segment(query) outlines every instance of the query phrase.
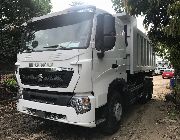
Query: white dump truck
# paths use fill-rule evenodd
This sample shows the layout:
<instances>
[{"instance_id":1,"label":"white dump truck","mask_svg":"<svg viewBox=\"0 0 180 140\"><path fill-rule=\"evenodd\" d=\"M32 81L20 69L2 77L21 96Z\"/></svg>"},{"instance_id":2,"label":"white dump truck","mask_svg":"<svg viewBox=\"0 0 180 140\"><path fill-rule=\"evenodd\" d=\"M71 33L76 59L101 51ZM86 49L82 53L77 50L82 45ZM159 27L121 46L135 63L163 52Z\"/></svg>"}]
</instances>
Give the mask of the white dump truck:
<instances>
[{"instance_id":1,"label":"white dump truck","mask_svg":"<svg viewBox=\"0 0 180 140\"><path fill-rule=\"evenodd\" d=\"M17 55L16 70L16 74L19 87L19 99L17 103L17 107L18 111L31 115L54 121L87 127L96 127L98 124L106 133L112 133L118 130L123 111L127 106L132 104L137 101L146 102L151 99L153 91L152 73L155 68L155 55L147 37L141 31L137 29L137 23L136 19L123 13L114 16L107 12L92 6L79 6L70 8L63 11L35 18L23 24L22 45L22 51Z\"/></svg>"}]
</instances>

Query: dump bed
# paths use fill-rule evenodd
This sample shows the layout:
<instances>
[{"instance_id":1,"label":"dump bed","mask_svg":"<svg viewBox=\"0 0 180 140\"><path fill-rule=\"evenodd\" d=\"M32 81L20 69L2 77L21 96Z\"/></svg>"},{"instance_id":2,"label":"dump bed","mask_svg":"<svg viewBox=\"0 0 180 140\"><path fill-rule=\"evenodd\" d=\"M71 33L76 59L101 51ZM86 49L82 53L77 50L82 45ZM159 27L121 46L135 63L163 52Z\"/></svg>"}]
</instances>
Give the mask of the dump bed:
<instances>
[{"instance_id":1,"label":"dump bed","mask_svg":"<svg viewBox=\"0 0 180 140\"><path fill-rule=\"evenodd\" d=\"M130 70L131 75L140 71L144 71L146 72L151 71L155 69L155 53L153 52L153 48L150 43L150 41L146 35L137 28L137 22L136 18L133 17L128 15L125 13L119 13L114 16L118 18L124 23L122 24L127 25L127 38L128 44L126 50L127 66L127 70Z\"/></svg>"}]
</instances>

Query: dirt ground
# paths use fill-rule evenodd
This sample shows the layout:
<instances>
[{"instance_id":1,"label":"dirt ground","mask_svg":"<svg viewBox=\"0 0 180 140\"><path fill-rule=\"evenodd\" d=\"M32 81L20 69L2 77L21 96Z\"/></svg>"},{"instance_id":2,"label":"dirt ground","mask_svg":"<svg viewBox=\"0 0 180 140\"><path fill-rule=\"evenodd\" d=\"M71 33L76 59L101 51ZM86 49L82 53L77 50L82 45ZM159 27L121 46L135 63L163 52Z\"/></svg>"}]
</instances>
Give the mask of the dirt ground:
<instances>
[{"instance_id":1,"label":"dirt ground","mask_svg":"<svg viewBox=\"0 0 180 140\"><path fill-rule=\"evenodd\" d=\"M169 79L164 79L160 76L154 76L154 90L153 99L149 102L143 105L136 104L128 108L123 117L122 121L121 126L118 132L113 135L109 136L103 135L97 127L92 129L69 125L53 122L41 121L34 119L30 116L17 112L15 108L15 102L4 103L0 103L0 140L92 140L153 140L180 140L180 118L177 113L175 109L173 104L165 101L165 95L171 91L167 88L169 83Z\"/></svg>"}]
</instances>

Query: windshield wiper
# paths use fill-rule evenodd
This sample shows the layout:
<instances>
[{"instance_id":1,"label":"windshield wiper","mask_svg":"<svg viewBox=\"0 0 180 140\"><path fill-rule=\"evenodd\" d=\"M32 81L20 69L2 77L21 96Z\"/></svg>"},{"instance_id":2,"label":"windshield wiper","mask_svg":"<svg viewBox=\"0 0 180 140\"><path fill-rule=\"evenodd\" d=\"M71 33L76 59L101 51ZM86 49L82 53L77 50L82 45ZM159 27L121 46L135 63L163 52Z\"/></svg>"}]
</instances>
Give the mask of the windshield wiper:
<instances>
[{"instance_id":1,"label":"windshield wiper","mask_svg":"<svg viewBox=\"0 0 180 140\"><path fill-rule=\"evenodd\" d=\"M52 46L42 47L45 48L56 48L60 46L58 45L54 45Z\"/></svg>"},{"instance_id":2,"label":"windshield wiper","mask_svg":"<svg viewBox=\"0 0 180 140\"><path fill-rule=\"evenodd\" d=\"M26 46L26 49L23 51L29 52L33 52L34 50L34 48L30 46Z\"/></svg>"},{"instance_id":3,"label":"windshield wiper","mask_svg":"<svg viewBox=\"0 0 180 140\"><path fill-rule=\"evenodd\" d=\"M59 45L61 46L58 46L58 49L69 50L72 48L68 48L64 46Z\"/></svg>"},{"instance_id":4,"label":"windshield wiper","mask_svg":"<svg viewBox=\"0 0 180 140\"><path fill-rule=\"evenodd\" d=\"M52 46L48 46L43 48L52 48L65 49L69 49L64 46L58 45L54 45Z\"/></svg>"},{"instance_id":5,"label":"windshield wiper","mask_svg":"<svg viewBox=\"0 0 180 140\"><path fill-rule=\"evenodd\" d=\"M72 48L68 48L64 46L60 45L55 45L51 46L43 47L45 48L49 48L50 50L70 50ZM51 49L51 48L52 48L53 49Z\"/></svg>"}]
</instances>

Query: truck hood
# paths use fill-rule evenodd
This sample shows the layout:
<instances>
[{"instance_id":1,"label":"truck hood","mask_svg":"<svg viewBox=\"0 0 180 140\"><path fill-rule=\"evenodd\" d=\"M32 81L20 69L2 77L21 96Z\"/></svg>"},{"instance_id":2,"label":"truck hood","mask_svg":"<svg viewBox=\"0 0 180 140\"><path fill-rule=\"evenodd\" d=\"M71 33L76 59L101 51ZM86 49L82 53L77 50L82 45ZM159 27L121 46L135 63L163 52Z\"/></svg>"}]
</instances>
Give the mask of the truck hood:
<instances>
[{"instance_id":1,"label":"truck hood","mask_svg":"<svg viewBox=\"0 0 180 140\"><path fill-rule=\"evenodd\" d=\"M53 61L63 61L72 59L73 60L77 60L78 62L78 57L77 57L79 54L78 49L74 49L76 50L70 50L72 51L66 50L49 51L37 52L25 53L19 54L17 59L21 62L39 62L50 61L48 62Z\"/></svg>"}]
</instances>

